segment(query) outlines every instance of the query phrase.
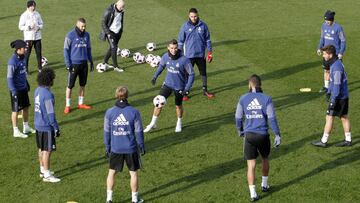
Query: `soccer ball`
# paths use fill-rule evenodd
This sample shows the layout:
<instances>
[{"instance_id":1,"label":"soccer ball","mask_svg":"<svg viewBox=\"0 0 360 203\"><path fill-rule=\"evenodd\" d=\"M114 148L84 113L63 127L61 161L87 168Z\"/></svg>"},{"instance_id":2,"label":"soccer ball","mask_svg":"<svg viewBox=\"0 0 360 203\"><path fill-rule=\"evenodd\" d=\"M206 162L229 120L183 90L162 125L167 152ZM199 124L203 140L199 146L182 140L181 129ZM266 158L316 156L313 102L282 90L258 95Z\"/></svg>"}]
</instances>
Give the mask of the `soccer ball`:
<instances>
[{"instance_id":1,"label":"soccer ball","mask_svg":"<svg viewBox=\"0 0 360 203\"><path fill-rule=\"evenodd\" d=\"M140 64L145 63L145 56L143 55L139 55L136 62Z\"/></svg>"},{"instance_id":2,"label":"soccer ball","mask_svg":"<svg viewBox=\"0 0 360 203\"><path fill-rule=\"evenodd\" d=\"M97 72L102 73L106 71L107 69L107 65L103 63L100 63L96 66Z\"/></svg>"},{"instance_id":3,"label":"soccer ball","mask_svg":"<svg viewBox=\"0 0 360 203\"><path fill-rule=\"evenodd\" d=\"M117 51L117 56L120 56L121 54L121 50L118 46Z\"/></svg>"},{"instance_id":4,"label":"soccer ball","mask_svg":"<svg viewBox=\"0 0 360 203\"><path fill-rule=\"evenodd\" d=\"M159 65L160 61L160 59L159 61L157 57L154 57L150 64L151 67L155 68Z\"/></svg>"},{"instance_id":5,"label":"soccer ball","mask_svg":"<svg viewBox=\"0 0 360 203\"><path fill-rule=\"evenodd\" d=\"M136 63L138 61L138 57L142 54L139 52L137 52L133 54L133 59Z\"/></svg>"},{"instance_id":6,"label":"soccer ball","mask_svg":"<svg viewBox=\"0 0 360 203\"><path fill-rule=\"evenodd\" d=\"M48 63L48 61L46 57L42 57L41 59L41 63L42 67L45 67Z\"/></svg>"},{"instance_id":7,"label":"soccer ball","mask_svg":"<svg viewBox=\"0 0 360 203\"><path fill-rule=\"evenodd\" d=\"M159 62L159 64L161 60L161 56L157 55L155 56Z\"/></svg>"},{"instance_id":8,"label":"soccer ball","mask_svg":"<svg viewBox=\"0 0 360 203\"><path fill-rule=\"evenodd\" d=\"M149 51L154 51L156 48L156 44L153 42L149 42L148 44L147 42L146 49Z\"/></svg>"},{"instance_id":9,"label":"soccer ball","mask_svg":"<svg viewBox=\"0 0 360 203\"><path fill-rule=\"evenodd\" d=\"M153 102L154 106L160 108L165 106L166 104L166 99L165 97L161 95L156 95L158 96L154 97Z\"/></svg>"},{"instance_id":10,"label":"soccer ball","mask_svg":"<svg viewBox=\"0 0 360 203\"><path fill-rule=\"evenodd\" d=\"M125 58L128 58L130 55L130 51L127 49L123 49L123 51L122 49L120 53L121 57Z\"/></svg>"},{"instance_id":11,"label":"soccer ball","mask_svg":"<svg viewBox=\"0 0 360 203\"><path fill-rule=\"evenodd\" d=\"M154 55L150 54L147 54L145 58L145 59L148 64L152 64L151 63L155 58L154 59Z\"/></svg>"}]
</instances>

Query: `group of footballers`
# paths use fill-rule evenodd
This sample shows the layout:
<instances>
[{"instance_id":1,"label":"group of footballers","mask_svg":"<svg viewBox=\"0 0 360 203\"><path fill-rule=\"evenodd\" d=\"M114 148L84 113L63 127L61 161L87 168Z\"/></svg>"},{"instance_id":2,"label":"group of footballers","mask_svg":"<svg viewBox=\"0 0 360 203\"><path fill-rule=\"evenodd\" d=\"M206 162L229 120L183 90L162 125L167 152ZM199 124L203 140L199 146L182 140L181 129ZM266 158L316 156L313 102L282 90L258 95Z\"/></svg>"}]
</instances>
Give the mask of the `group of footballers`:
<instances>
[{"instance_id":1,"label":"group of footballers","mask_svg":"<svg viewBox=\"0 0 360 203\"><path fill-rule=\"evenodd\" d=\"M40 14L35 11L36 1L27 1L27 11L21 16L19 27L24 33L24 40L15 40L9 45L16 50L8 62L7 80L11 98L13 137L27 138L29 133L36 133L36 138L40 168L40 177L46 182L56 182L60 181L50 169L50 155L56 148L56 137L60 137L60 130L56 119L54 106L55 98L51 91L55 77L55 72L50 68L44 68L38 63L37 86L34 95L34 129L29 126L29 110L30 102L28 94L31 88L26 78L29 72L28 61L31 50L31 46L35 46L38 62L41 58L41 31L43 24ZM195 63L199 69L203 85L203 95L210 99L214 98L214 94L210 93L207 88L206 63L213 60L209 28L199 17L197 9L191 8L188 14L189 19L182 25L177 40L173 39L167 44L167 52L162 57L159 65L151 81L152 85L156 84L157 79L164 69L168 71L159 93L167 99L174 92L177 120L175 132L182 132L183 102L189 99L188 95L194 81L194 67ZM163 107L154 107L153 115L150 124L144 129L139 111L128 103L129 91L125 86L120 86L115 90L116 105L107 110L104 119L104 140L106 155L109 159L109 169L107 179L107 195L106 202L112 202L115 174L123 170L124 161L129 167L132 202L144 202L138 195L138 171L141 167L141 160L140 156L145 154L144 134L156 127L156 123ZM255 175L256 159L260 153L262 160L262 180L261 187L263 192L271 190L268 184L270 144L268 129L268 122L275 133L274 147L278 147L282 141L271 97L262 92L261 79L256 73L249 78L249 92L241 96L236 109L235 118L239 136L244 138L244 155L247 161L248 169L247 175L251 201L257 201L260 197L255 190ZM327 11L324 16L325 22L322 27L321 36L318 54L322 54L324 61L326 93L329 103L323 137L318 141L313 141L313 145L325 148L332 128L335 115L340 117L344 126L345 140L336 146L351 146L350 123L348 117L348 100L347 78L342 59L345 49L345 37L341 26L334 22L335 11ZM90 35L86 31L86 22L84 18L79 18L74 29L66 35L64 45L64 53L65 65L68 72L68 82L66 92L66 102L64 113L68 115L71 111L70 105L71 91L78 76L79 78L79 94L78 109L92 109L83 102L88 71L88 61L90 65L90 71L94 70L91 50ZM108 61L112 56L113 66L124 72L117 62L116 50L123 31L124 10L125 4L124 0L119 0L107 8L103 16L101 38L108 41L109 47L104 57L104 64L109 65ZM17 124L18 114L22 110L23 124L23 133L18 129Z\"/></svg>"}]
</instances>

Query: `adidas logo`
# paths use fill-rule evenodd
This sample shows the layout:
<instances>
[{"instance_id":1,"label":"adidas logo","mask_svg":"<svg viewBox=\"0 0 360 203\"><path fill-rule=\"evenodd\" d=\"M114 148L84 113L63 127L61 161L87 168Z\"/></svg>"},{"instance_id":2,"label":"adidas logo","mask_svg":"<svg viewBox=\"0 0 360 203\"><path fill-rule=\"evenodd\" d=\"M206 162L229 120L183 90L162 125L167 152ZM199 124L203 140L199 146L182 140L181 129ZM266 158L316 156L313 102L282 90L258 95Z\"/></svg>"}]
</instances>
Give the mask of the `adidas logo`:
<instances>
[{"instance_id":1,"label":"adidas logo","mask_svg":"<svg viewBox=\"0 0 360 203\"><path fill-rule=\"evenodd\" d=\"M252 102L248 104L247 109L248 110L255 110L262 109L262 105L260 105L259 100L258 102L257 98L255 98L251 101Z\"/></svg>"},{"instance_id":2,"label":"adidas logo","mask_svg":"<svg viewBox=\"0 0 360 203\"><path fill-rule=\"evenodd\" d=\"M126 119L123 114L120 114L113 123L113 125L117 126L120 125L129 125L129 123Z\"/></svg>"}]
</instances>

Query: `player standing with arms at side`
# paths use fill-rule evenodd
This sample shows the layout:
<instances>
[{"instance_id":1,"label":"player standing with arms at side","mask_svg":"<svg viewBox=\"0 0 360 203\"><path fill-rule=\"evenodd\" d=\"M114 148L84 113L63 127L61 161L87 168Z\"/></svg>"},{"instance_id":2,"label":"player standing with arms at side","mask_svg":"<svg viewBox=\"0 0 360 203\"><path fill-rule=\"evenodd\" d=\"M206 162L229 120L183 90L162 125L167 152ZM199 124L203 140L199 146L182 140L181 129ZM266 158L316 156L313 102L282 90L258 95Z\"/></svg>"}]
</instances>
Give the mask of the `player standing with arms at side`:
<instances>
[{"instance_id":1,"label":"player standing with arms at side","mask_svg":"<svg viewBox=\"0 0 360 203\"><path fill-rule=\"evenodd\" d=\"M188 95L194 81L194 72L193 67L189 59L181 55L181 53L178 49L178 42L174 39L169 42L168 47L168 53L165 53L162 57L159 65L151 81L152 85L155 85L156 80L165 68L167 69L167 74L164 82L162 86L159 95L165 96L166 100L174 91L175 97L176 112L177 118L177 122L175 132L182 132L182 118L184 110L182 105L183 97ZM152 119L150 123L143 132L149 132L151 129L156 127L156 122L161 113L162 107L154 107Z\"/></svg>"},{"instance_id":2,"label":"player standing with arms at side","mask_svg":"<svg viewBox=\"0 0 360 203\"><path fill-rule=\"evenodd\" d=\"M35 133L35 130L30 127L28 122L29 118L29 109L30 103L28 93L30 91L30 87L27 78L25 56L25 51L26 43L22 40L16 40L10 43L11 48L15 48L15 52L9 60L8 62L7 75L7 82L10 93L12 112L11 117L13 129L13 137L27 138L29 133ZM23 133L20 132L17 126L18 112L22 111L23 123Z\"/></svg>"},{"instance_id":3,"label":"player standing with arms at side","mask_svg":"<svg viewBox=\"0 0 360 203\"><path fill-rule=\"evenodd\" d=\"M37 78L38 86L34 94L34 124L36 131L36 140L37 146L39 150L38 152L40 167L40 176L44 182L50 182L54 183L60 181L60 179L55 177L50 169L50 159L52 152L56 150L56 144L55 137L60 137L60 132L56 118L55 113L55 100L54 96L50 90L53 85L53 82L55 78L55 74L53 70L48 68L44 68L38 75Z\"/></svg>"},{"instance_id":4,"label":"player standing with arms at side","mask_svg":"<svg viewBox=\"0 0 360 203\"><path fill-rule=\"evenodd\" d=\"M109 44L109 48L104 57L104 62L102 63L108 66L108 61L111 57L113 62L114 70L118 71L119 72L123 72L124 70L123 69L119 67L117 60L117 54L118 44L121 38L123 30L124 24L123 25L124 19L124 10L125 4L124 0L118 0L115 4L111 4L106 10L103 16L101 26L102 24L102 30L100 34L100 39L104 41L107 39Z\"/></svg>"},{"instance_id":5,"label":"player standing with arms at side","mask_svg":"<svg viewBox=\"0 0 360 203\"><path fill-rule=\"evenodd\" d=\"M110 158L109 165L109 170L107 178L107 197L106 202L111 203L112 201L113 188L115 180L115 176L117 172L121 172L125 161L129 170L131 179L130 178L130 183L132 194L132 203L140 203L144 201L138 197L138 171L141 167L140 154L144 156L145 152L144 137L141 116L138 110L131 106L127 101L129 93L127 88L121 86L116 89L115 93L116 101L115 106L107 110L104 119L104 142L106 150L106 156Z\"/></svg>"},{"instance_id":6,"label":"player standing with arms at side","mask_svg":"<svg viewBox=\"0 0 360 203\"><path fill-rule=\"evenodd\" d=\"M35 1L31 0L27 2L27 10L21 15L18 26L21 31L23 31L24 35L24 40L27 44L25 57L26 59L26 70L28 74L30 73L28 68L29 64L29 60L32 49L33 45L34 46L36 54L38 67L38 71L40 72L42 68L42 61L41 63L42 55L42 50L41 37L42 39L41 31L43 28L43 22L40 14L34 9L36 9L36 5Z\"/></svg>"},{"instance_id":7,"label":"player standing with arms at side","mask_svg":"<svg viewBox=\"0 0 360 203\"><path fill-rule=\"evenodd\" d=\"M350 122L348 116L348 108L349 98L347 80L347 75L345 71L344 66L341 60L337 56L336 47L330 45L322 48L323 57L325 61L327 61L330 66L330 83L329 88L327 93L329 98L329 104L326 117L326 123L324 128L324 132L322 137L320 141L315 141L311 144L321 147L326 147L333 125L334 120L335 116L340 117L343 127L345 136L345 140L335 145L339 147L351 146L352 144L350 128Z\"/></svg>"},{"instance_id":8,"label":"player standing with arms at side","mask_svg":"<svg viewBox=\"0 0 360 203\"><path fill-rule=\"evenodd\" d=\"M333 11L327 10L324 15L325 22L322 24L321 31L320 42L317 50L317 54L320 56L322 55L321 50L324 46L332 45L335 46L336 50L336 54L339 59L342 60L346 47L345 35L343 29L338 23L334 22L334 20L335 12ZM323 59L324 77L324 87L319 91L326 93L329 86L329 82L330 66L328 62L324 60Z\"/></svg>"},{"instance_id":9,"label":"player standing with arms at side","mask_svg":"<svg viewBox=\"0 0 360 203\"><path fill-rule=\"evenodd\" d=\"M84 18L79 18L76 23L76 27L66 35L64 43L64 54L65 64L68 71L68 82L66 90L66 105L64 111L65 115L66 114L70 113L71 109L70 107L71 103L71 93L76 81L77 76L79 76L79 83L80 87L79 90L78 105L78 109L91 109L91 106L84 104L85 86L87 82L88 72L88 60L90 63L90 73L94 70L93 60L92 59L91 48L90 37L89 33L85 31L86 27L86 22Z\"/></svg>"},{"instance_id":10,"label":"player standing with arms at side","mask_svg":"<svg viewBox=\"0 0 360 203\"><path fill-rule=\"evenodd\" d=\"M212 44L210 38L210 33L207 25L201 20L200 20L198 12L196 8L191 8L189 11L189 20L182 25L179 32L178 37L179 45L178 49L182 50L184 56L190 59L192 65L196 64L199 70L201 77L203 85L203 94L210 99L215 95L209 92L208 93L207 84L206 61L211 63L213 58L212 51ZM186 94L183 99L185 101L189 99ZM207 55L205 60L205 54L207 48Z\"/></svg>"},{"instance_id":11,"label":"player standing with arms at side","mask_svg":"<svg viewBox=\"0 0 360 203\"><path fill-rule=\"evenodd\" d=\"M247 175L251 201L257 201L261 197L257 195L255 187L255 177L256 159L259 152L262 158L262 181L261 185L263 193L269 191L268 179L269 169L269 162L268 157L270 153L270 142L268 130L268 120L272 129L275 134L274 147L278 147L281 142L280 132L277 121L274 108L271 97L263 93L261 87L261 78L257 75L252 75L249 80L249 92L241 96L237 106L235 116L237 129L240 137L244 137L244 154L247 161L248 170L247 171ZM245 127L243 127L243 117L245 117Z\"/></svg>"}]
</instances>

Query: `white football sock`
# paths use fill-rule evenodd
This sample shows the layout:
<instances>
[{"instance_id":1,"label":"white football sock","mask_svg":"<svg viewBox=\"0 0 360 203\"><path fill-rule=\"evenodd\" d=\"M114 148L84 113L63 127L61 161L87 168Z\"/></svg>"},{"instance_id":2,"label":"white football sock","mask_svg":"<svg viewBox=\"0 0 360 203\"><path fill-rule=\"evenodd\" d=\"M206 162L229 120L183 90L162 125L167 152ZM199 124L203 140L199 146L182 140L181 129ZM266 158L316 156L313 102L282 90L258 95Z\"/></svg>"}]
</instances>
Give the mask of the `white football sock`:
<instances>
[{"instance_id":1,"label":"white football sock","mask_svg":"<svg viewBox=\"0 0 360 203\"><path fill-rule=\"evenodd\" d=\"M132 192L132 202L137 202L138 200L138 192Z\"/></svg>"},{"instance_id":2,"label":"white football sock","mask_svg":"<svg viewBox=\"0 0 360 203\"><path fill-rule=\"evenodd\" d=\"M29 128L29 123L27 122L23 122L23 127L25 128Z\"/></svg>"},{"instance_id":3,"label":"white football sock","mask_svg":"<svg viewBox=\"0 0 360 203\"><path fill-rule=\"evenodd\" d=\"M329 81L328 80L324 80L324 87L329 88Z\"/></svg>"},{"instance_id":4,"label":"white football sock","mask_svg":"<svg viewBox=\"0 0 360 203\"><path fill-rule=\"evenodd\" d=\"M262 181L261 186L264 187L268 187L268 176L262 176Z\"/></svg>"},{"instance_id":5,"label":"white football sock","mask_svg":"<svg viewBox=\"0 0 360 203\"><path fill-rule=\"evenodd\" d=\"M20 132L18 128L19 127L13 127L13 132L15 133Z\"/></svg>"},{"instance_id":6,"label":"white football sock","mask_svg":"<svg viewBox=\"0 0 360 203\"><path fill-rule=\"evenodd\" d=\"M251 198L253 198L257 197L257 194L255 189L255 185L249 185L250 195Z\"/></svg>"},{"instance_id":7,"label":"white football sock","mask_svg":"<svg viewBox=\"0 0 360 203\"><path fill-rule=\"evenodd\" d=\"M107 190L107 196L106 201L112 201L112 197L113 191L111 190Z\"/></svg>"},{"instance_id":8,"label":"white football sock","mask_svg":"<svg viewBox=\"0 0 360 203\"><path fill-rule=\"evenodd\" d=\"M177 125L181 125L182 123L182 118L178 118L177 121Z\"/></svg>"},{"instance_id":9,"label":"white football sock","mask_svg":"<svg viewBox=\"0 0 360 203\"><path fill-rule=\"evenodd\" d=\"M349 142L351 142L351 132L346 132L345 135L345 140Z\"/></svg>"},{"instance_id":10,"label":"white football sock","mask_svg":"<svg viewBox=\"0 0 360 203\"><path fill-rule=\"evenodd\" d=\"M148 125L154 126L155 125L158 118L157 116L152 116L152 119L150 124Z\"/></svg>"},{"instance_id":11,"label":"white football sock","mask_svg":"<svg viewBox=\"0 0 360 203\"><path fill-rule=\"evenodd\" d=\"M40 166L40 172L43 173L45 172L45 170L43 166Z\"/></svg>"},{"instance_id":12,"label":"white football sock","mask_svg":"<svg viewBox=\"0 0 360 203\"><path fill-rule=\"evenodd\" d=\"M82 105L84 101L84 97L83 96L79 96L78 99L78 104L81 105Z\"/></svg>"},{"instance_id":13,"label":"white football sock","mask_svg":"<svg viewBox=\"0 0 360 203\"><path fill-rule=\"evenodd\" d=\"M49 178L47 177L51 176L50 171L51 170L44 170L44 178Z\"/></svg>"},{"instance_id":14,"label":"white football sock","mask_svg":"<svg viewBox=\"0 0 360 203\"><path fill-rule=\"evenodd\" d=\"M70 107L71 102L71 98L66 98L66 107Z\"/></svg>"},{"instance_id":15,"label":"white football sock","mask_svg":"<svg viewBox=\"0 0 360 203\"><path fill-rule=\"evenodd\" d=\"M329 135L330 134L324 133L322 138L321 139L322 144L323 143L327 143L328 141Z\"/></svg>"}]
</instances>

